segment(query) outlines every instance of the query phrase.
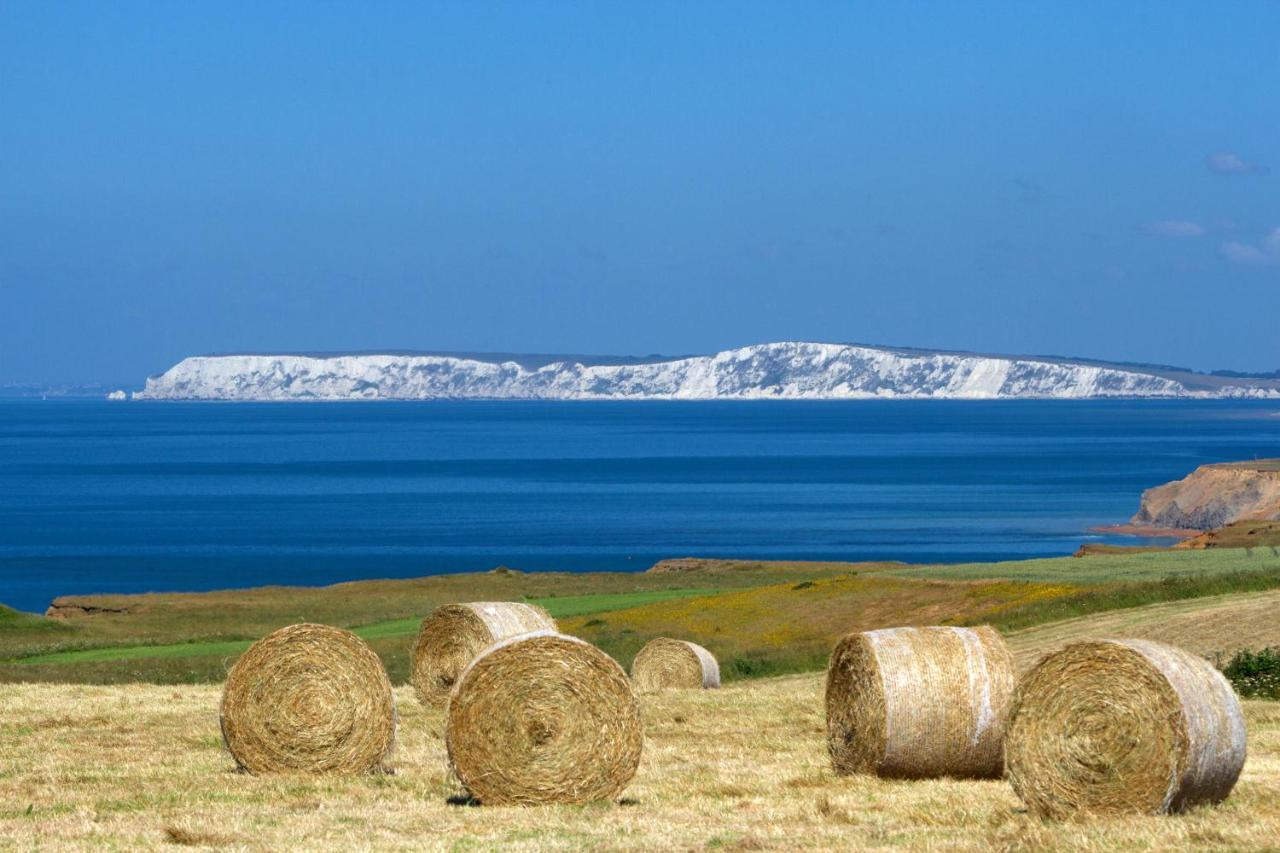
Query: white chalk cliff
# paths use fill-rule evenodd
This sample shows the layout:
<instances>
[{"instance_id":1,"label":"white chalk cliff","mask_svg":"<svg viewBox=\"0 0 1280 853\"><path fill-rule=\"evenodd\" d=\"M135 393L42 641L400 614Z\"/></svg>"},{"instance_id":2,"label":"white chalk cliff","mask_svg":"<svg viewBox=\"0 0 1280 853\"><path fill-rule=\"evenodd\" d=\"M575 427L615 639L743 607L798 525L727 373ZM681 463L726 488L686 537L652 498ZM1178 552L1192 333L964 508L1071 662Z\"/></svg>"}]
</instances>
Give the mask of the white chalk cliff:
<instances>
[{"instance_id":1,"label":"white chalk cliff","mask_svg":"<svg viewBox=\"0 0 1280 853\"><path fill-rule=\"evenodd\" d=\"M587 363L571 359L544 361L427 354L279 355L228 355L189 357L147 382L135 399L262 401L378 399L681 399L841 399L908 398L965 399L1143 397L1280 397L1277 389L1238 385L1198 389L1154 372L1064 361L895 350L865 346L798 342L782 342L750 346L705 356L625 363Z\"/></svg>"}]
</instances>

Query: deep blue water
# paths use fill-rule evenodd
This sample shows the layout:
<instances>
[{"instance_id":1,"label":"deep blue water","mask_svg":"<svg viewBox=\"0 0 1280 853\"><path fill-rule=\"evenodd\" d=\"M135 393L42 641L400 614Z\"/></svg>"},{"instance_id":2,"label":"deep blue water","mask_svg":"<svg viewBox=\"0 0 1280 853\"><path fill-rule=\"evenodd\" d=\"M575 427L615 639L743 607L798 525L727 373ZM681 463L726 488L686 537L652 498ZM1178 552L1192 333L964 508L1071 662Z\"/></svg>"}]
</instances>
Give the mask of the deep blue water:
<instances>
[{"instance_id":1,"label":"deep blue water","mask_svg":"<svg viewBox=\"0 0 1280 853\"><path fill-rule=\"evenodd\" d=\"M510 566L527 570L644 569L660 558L677 556L942 561L1060 555L1099 537L1087 528L1128 519L1142 489L1180 476L1203 462L1280 455L1280 406L1274 403L1180 402L865 402L586 403L470 402L315 404L197 404L0 401L0 603L41 611L56 594L210 589L274 583L307 584Z\"/></svg>"}]
</instances>

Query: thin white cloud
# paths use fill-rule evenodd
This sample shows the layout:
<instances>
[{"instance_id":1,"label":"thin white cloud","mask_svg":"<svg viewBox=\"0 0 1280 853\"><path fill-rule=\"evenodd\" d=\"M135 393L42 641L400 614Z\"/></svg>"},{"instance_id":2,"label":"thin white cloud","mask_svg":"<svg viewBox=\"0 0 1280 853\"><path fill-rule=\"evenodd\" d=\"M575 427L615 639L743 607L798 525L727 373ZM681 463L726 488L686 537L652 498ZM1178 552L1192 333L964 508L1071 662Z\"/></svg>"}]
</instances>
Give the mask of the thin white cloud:
<instances>
[{"instance_id":1,"label":"thin white cloud","mask_svg":"<svg viewBox=\"0 0 1280 853\"><path fill-rule=\"evenodd\" d=\"M1205 229L1197 223L1184 220L1162 220L1149 223L1144 227L1147 233L1157 236L1175 238L1193 238L1205 235Z\"/></svg>"},{"instance_id":2,"label":"thin white cloud","mask_svg":"<svg viewBox=\"0 0 1280 853\"><path fill-rule=\"evenodd\" d=\"M1231 241L1223 244L1222 250L1225 257L1233 263L1245 265L1266 265L1270 260L1265 252L1255 246L1235 241Z\"/></svg>"},{"instance_id":3,"label":"thin white cloud","mask_svg":"<svg viewBox=\"0 0 1280 853\"><path fill-rule=\"evenodd\" d=\"M1230 241L1222 245L1222 253L1230 262L1243 265L1266 266L1280 264L1280 227L1271 231L1260 241L1256 244L1237 241Z\"/></svg>"},{"instance_id":4,"label":"thin white cloud","mask_svg":"<svg viewBox=\"0 0 1280 853\"><path fill-rule=\"evenodd\" d=\"M1205 159L1206 166L1212 171L1218 174L1266 174L1267 170L1265 166L1246 160L1234 152L1216 152L1208 155Z\"/></svg>"}]
</instances>

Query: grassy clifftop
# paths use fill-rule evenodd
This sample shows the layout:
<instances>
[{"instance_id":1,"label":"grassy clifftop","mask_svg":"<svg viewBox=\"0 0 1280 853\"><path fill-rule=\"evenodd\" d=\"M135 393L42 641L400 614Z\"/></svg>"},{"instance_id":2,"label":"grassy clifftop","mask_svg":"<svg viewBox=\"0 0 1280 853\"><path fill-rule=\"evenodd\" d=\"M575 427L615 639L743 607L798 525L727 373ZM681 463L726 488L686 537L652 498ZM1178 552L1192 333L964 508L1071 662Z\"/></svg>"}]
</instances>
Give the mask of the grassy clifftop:
<instances>
[{"instance_id":1,"label":"grassy clifftop","mask_svg":"<svg viewBox=\"0 0 1280 853\"><path fill-rule=\"evenodd\" d=\"M195 683L219 681L248 643L273 629L299 621L315 621L351 628L370 642L398 683L407 678L409 649L420 618L442 603L481 600L529 600L548 607L566 630L596 643L625 664L647 640L667 634L697 641L718 654L728 679L821 668L834 641L848 631L904 624L991 624L1009 630L1085 615L1237 592L1280 589L1280 553L1268 548L1164 552L941 566L684 560L675 570L589 574L496 572L352 583L313 589L275 587L194 594L72 597L58 600L65 618L51 619L0 610L0 681L31 681Z\"/></svg>"}]
</instances>

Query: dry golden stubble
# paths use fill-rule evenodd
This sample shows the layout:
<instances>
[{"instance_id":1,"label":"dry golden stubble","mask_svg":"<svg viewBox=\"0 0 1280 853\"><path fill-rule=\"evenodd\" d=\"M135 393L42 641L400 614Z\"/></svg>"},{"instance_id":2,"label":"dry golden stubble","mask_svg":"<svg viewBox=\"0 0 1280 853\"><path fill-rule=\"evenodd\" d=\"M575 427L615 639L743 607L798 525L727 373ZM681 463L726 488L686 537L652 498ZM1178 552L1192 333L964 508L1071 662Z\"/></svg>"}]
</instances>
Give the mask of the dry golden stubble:
<instances>
[{"instance_id":1,"label":"dry golden stubble","mask_svg":"<svg viewBox=\"0 0 1280 853\"><path fill-rule=\"evenodd\" d=\"M233 666L224 685L220 714L224 742L240 768L252 773L362 773L383 769L394 748L397 720L391 684L380 660L364 641L349 632L324 625L299 624L277 630L252 645Z\"/></svg>"},{"instance_id":2,"label":"dry golden stubble","mask_svg":"<svg viewBox=\"0 0 1280 853\"><path fill-rule=\"evenodd\" d=\"M1033 814L1060 819L1075 813L1148 814L1182 811L1195 804L1221 801L1231 792L1244 764L1247 738L1241 705L1225 677L1203 659L1175 647L1142 639L1074 643L1044 657L1017 685L1006 746L1009 781Z\"/></svg>"},{"instance_id":3,"label":"dry golden stubble","mask_svg":"<svg viewBox=\"0 0 1280 853\"><path fill-rule=\"evenodd\" d=\"M465 668L451 695L446 715L446 743L451 766L467 790L484 804L584 803L615 798L636 773L643 745L643 729L637 700L624 671L610 656L582 640L548 631L503 640L484 651Z\"/></svg>"},{"instance_id":4,"label":"dry golden stubble","mask_svg":"<svg viewBox=\"0 0 1280 853\"><path fill-rule=\"evenodd\" d=\"M483 650L494 643L513 636L543 630L557 631L556 622L544 608L535 605L513 602L476 602L446 605L438 608L423 620L412 653L410 680L420 701L431 707L443 707L462 670Z\"/></svg>"},{"instance_id":5,"label":"dry golden stubble","mask_svg":"<svg viewBox=\"0 0 1280 853\"><path fill-rule=\"evenodd\" d=\"M720 674L718 662L708 650L692 642L667 638L656 638L645 645L634 658L631 669L631 680L637 691L645 692L666 689L707 689L720 687Z\"/></svg>"},{"instance_id":6,"label":"dry golden stubble","mask_svg":"<svg viewBox=\"0 0 1280 853\"><path fill-rule=\"evenodd\" d=\"M1014 678L1013 659L997 631L987 628L906 627L849 634L838 643L830 658L826 689L828 747L837 774L868 773L891 778L999 778L1003 772L1002 743Z\"/></svg>"}]
</instances>

